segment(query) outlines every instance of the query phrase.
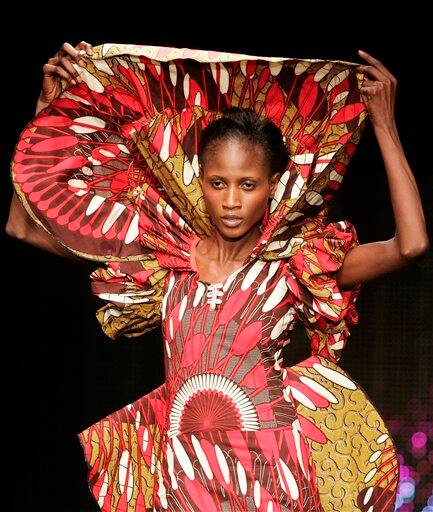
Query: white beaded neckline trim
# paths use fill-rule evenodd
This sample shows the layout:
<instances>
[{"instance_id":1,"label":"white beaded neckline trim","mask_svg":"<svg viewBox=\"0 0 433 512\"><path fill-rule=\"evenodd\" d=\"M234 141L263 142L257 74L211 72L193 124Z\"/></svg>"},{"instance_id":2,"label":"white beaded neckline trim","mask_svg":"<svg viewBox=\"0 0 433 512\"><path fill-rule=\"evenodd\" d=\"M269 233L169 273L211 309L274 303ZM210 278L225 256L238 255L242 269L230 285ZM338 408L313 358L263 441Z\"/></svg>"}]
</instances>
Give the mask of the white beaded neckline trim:
<instances>
[{"instance_id":1,"label":"white beaded neckline trim","mask_svg":"<svg viewBox=\"0 0 433 512\"><path fill-rule=\"evenodd\" d=\"M223 288L223 283L213 283L211 284L207 284L208 289L207 293L207 297L208 297L207 303L210 304L212 310L215 310L216 304L219 304L223 301L218 297L222 296L224 292L219 288Z\"/></svg>"}]
</instances>

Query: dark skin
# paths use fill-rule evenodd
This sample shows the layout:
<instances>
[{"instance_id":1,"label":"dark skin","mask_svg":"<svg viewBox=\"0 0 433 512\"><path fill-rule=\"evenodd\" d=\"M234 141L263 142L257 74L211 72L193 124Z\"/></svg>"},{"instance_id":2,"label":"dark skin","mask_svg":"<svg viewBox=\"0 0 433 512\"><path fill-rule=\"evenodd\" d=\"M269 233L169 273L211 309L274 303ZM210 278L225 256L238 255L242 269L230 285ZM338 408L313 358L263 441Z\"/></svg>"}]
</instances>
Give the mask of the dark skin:
<instances>
[{"instance_id":1,"label":"dark skin","mask_svg":"<svg viewBox=\"0 0 433 512\"><path fill-rule=\"evenodd\" d=\"M430 247L422 205L415 179L406 158L399 138L394 116L397 81L381 62L368 54L359 52L368 63L357 68L366 74L361 90L382 155L387 176L396 226L394 237L388 240L362 244L349 251L336 277L341 289L349 288L358 283L366 282L404 267L426 253ZM260 147L246 150L238 145L239 152L233 150L236 146L224 146L205 163L200 178L208 210L215 225L213 236L201 241L197 247L197 262L200 278L208 282L221 282L243 264L245 259L256 244L260 236L259 226L268 198L273 195L279 175L272 175L263 158L253 158L253 154L260 157ZM37 105L36 113L49 104L60 92L60 77L80 82L78 71L83 51L88 55L92 55L92 46L84 41L74 47L67 42L43 68L43 84ZM74 254L59 244L47 233L32 221L14 193L6 229L9 235L40 248L68 258L79 259ZM218 217L233 210L244 219L238 228L225 228ZM251 174L260 185L253 192L243 179ZM213 184L208 176L220 175L218 184ZM66 58L68 54L74 62L74 67Z\"/></svg>"},{"instance_id":2,"label":"dark skin","mask_svg":"<svg viewBox=\"0 0 433 512\"><path fill-rule=\"evenodd\" d=\"M380 241L359 245L348 252L342 265L336 275L338 283L342 289L349 288L355 284L369 281L402 268L427 253L430 247L422 204L415 179L405 155L398 133L394 115L397 80L381 62L367 53L359 51L360 56L366 60L367 64L358 67L359 71L365 72L366 76L360 89L369 112L370 120L380 148L388 181L396 228L394 237L388 240Z\"/></svg>"},{"instance_id":3,"label":"dark skin","mask_svg":"<svg viewBox=\"0 0 433 512\"><path fill-rule=\"evenodd\" d=\"M262 146L237 139L231 139L219 142L211 151L205 152L199 179L202 188L207 211L214 226L213 235L198 242L196 253L196 262L200 279L209 283L222 282L241 266L260 238L260 226L269 198L273 196L281 173L272 174ZM220 218L230 213L243 218L241 224L235 227L226 226Z\"/></svg>"}]
</instances>

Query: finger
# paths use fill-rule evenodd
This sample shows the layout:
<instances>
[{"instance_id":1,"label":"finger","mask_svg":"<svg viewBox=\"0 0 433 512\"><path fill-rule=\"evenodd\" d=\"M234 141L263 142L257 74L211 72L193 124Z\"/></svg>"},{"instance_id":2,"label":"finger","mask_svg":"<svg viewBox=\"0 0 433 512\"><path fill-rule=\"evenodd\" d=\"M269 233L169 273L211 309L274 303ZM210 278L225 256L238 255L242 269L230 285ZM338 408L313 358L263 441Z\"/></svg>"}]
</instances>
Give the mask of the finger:
<instances>
[{"instance_id":1,"label":"finger","mask_svg":"<svg viewBox=\"0 0 433 512\"><path fill-rule=\"evenodd\" d=\"M363 87L360 89L361 93L366 94L372 94L377 92L378 91L378 87L375 87L372 86L368 87Z\"/></svg>"},{"instance_id":2,"label":"finger","mask_svg":"<svg viewBox=\"0 0 433 512\"><path fill-rule=\"evenodd\" d=\"M379 81L382 82L389 80L390 80L383 72L373 66L367 66L361 65L363 66L358 66L358 69L367 73L371 75Z\"/></svg>"},{"instance_id":3,"label":"finger","mask_svg":"<svg viewBox=\"0 0 433 512\"><path fill-rule=\"evenodd\" d=\"M43 78L53 78L53 76L59 76L64 78L69 82L75 85L76 83L75 79L64 69L62 67L53 65L51 64L45 64L43 68Z\"/></svg>"},{"instance_id":4,"label":"finger","mask_svg":"<svg viewBox=\"0 0 433 512\"><path fill-rule=\"evenodd\" d=\"M83 58L84 55L86 55L86 50L82 49L78 50L75 50L74 59L74 60L79 66L84 67L86 64Z\"/></svg>"},{"instance_id":5,"label":"finger","mask_svg":"<svg viewBox=\"0 0 433 512\"><path fill-rule=\"evenodd\" d=\"M360 89L361 95L361 96L367 98L365 99L370 100L374 97L375 97L378 92L379 89L376 87L366 87Z\"/></svg>"},{"instance_id":6,"label":"finger","mask_svg":"<svg viewBox=\"0 0 433 512\"><path fill-rule=\"evenodd\" d=\"M361 56L363 58L368 62L377 67L383 69L381 70L386 71L386 69L384 65L379 60L375 58L371 55L366 52L359 50L358 52Z\"/></svg>"},{"instance_id":7,"label":"finger","mask_svg":"<svg viewBox=\"0 0 433 512\"><path fill-rule=\"evenodd\" d=\"M86 54L90 56L93 55L93 49L92 45L84 41L82 41L74 48L77 50L84 50Z\"/></svg>"},{"instance_id":8,"label":"finger","mask_svg":"<svg viewBox=\"0 0 433 512\"><path fill-rule=\"evenodd\" d=\"M48 60L48 64L54 65L58 65L60 61L60 56L56 56L56 57L49 58Z\"/></svg>"},{"instance_id":9,"label":"finger","mask_svg":"<svg viewBox=\"0 0 433 512\"><path fill-rule=\"evenodd\" d=\"M369 86L377 86L382 83L378 81L368 80L364 80L362 83L362 87Z\"/></svg>"},{"instance_id":10,"label":"finger","mask_svg":"<svg viewBox=\"0 0 433 512\"><path fill-rule=\"evenodd\" d=\"M62 66L73 78L79 82L83 81L81 80L83 79L79 76L79 72L75 69L70 60L65 57L62 57L60 61Z\"/></svg>"},{"instance_id":11,"label":"finger","mask_svg":"<svg viewBox=\"0 0 433 512\"><path fill-rule=\"evenodd\" d=\"M70 56L73 57L75 56L76 52L75 48L69 43L65 42L62 46L60 50L60 52Z\"/></svg>"},{"instance_id":12,"label":"finger","mask_svg":"<svg viewBox=\"0 0 433 512\"><path fill-rule=\"evenodd\" d=\"M382 63L382 62L372 56L366 52L362 51L363 50L358 50L358 52L361 56L362 57L374 66L382 71L382 73L386 76L391 80L395 79L395 78L389 71ZM365 66L360 66L363 67Z\"/></svg>"}]
</instances>

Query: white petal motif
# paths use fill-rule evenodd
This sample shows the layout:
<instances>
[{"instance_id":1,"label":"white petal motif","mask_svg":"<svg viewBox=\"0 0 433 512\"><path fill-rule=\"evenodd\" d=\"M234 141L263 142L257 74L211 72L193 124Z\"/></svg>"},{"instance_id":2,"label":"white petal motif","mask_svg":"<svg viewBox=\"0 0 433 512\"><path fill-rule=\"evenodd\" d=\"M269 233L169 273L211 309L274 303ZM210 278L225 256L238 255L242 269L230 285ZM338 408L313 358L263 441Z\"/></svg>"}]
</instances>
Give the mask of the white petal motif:
<instances>
[{"instance_id":1,"label":"white petal motif","mask_svg":"<svg viewBox=\"0 0 433 512\"><path fill-rule=\"evenodd\" d=\"M282 68L283 64L281 61L276 61L278 62L270 62L269 65L270 72L272 76L277 76L280 72Z\"/></svg>"},{"instance_id":2,"label":"white petal motif","mask_svg":"<svg viewBox=\"0 0 433 512\"><path fill-rule=\"evenodd\" d=\"M115 202L106 220L105 221L101 231L102 231L102 234L106 234L110 229L125 209L127 207L121 203Z\"/></svg>"},{"instance_id":3,"label":"white petal motif","mask_svg":"<svg viewBox=\"0 0 433 512\"><path fill-rule=\"evenodd\" d=\"M185 99L189 100L190 86L190 77L188 73L186 74L185 74L183 82L183 90Z\"/></svg>"},{"instance_id":4,"label":"white petal motif","mask_svg":"<svg viewBox=\"0 0 433 512\"><path fill-rule=\"evenodd\" d=\"M343 81L344 81L349 74L349 69L348 71L347 69L342 71L333 77L330 81L327 86L327 91L331 91L332 89L338 85Z\"/></svg>"},{"instance_id":5,"label":"white petal motif","mask_svg":"<svg viewBox=\"0 0 433 512\"><path fill-rule=\"evenodd\" d=\"M172 437L173 448L178 461L183 470L190 480L194 480L195 476L194 475L194 470L191 462L186 451L177 436Z\"/></svg>"},{"instance_id":6,"label":"white petal motif","mask_svg":"<svg viewBox=\"0 0 433 512\"><path fill-rule=\"evenodd\" d=\"M329 72L332 69L333 65L331 62L326 62L321 68L317 70L314 76L314 80L319 83Z\"/></svg>"},{"instance_id":7,"label":"white petal motif","mask_svg":"<svg viewBox=\"0 0 433 512\"><path fill-rule=\"evenodd\" d=\"M388 439L389 435L385 433L381 435L377 438L377 441L376 439L377 444L380 444L386 441L386 439Z\"/></svg>"},{"instance_id":8,"label":"white petal motif","mask_svg":"<svg viewBox=\"0 0 433 512\"><path fill-rule=\"evenodd\" d=\"M186 310L187 305L188 297L189 296L185 295L182 300L179 309L179 318L178 316L179 322L181 322L184 314Z\"/></svg>"},{"instance_id":9,"label":"white petal motif","mask_svg":"<svg viewBox=\"0 0 433 512\"><path fill-rule=\"evenodd\" d=\"M293 398L303 405L309 409L314 411L318 409L317 408L315 404L304 394L296 388L292 386L291 391Z\"/></svg>"},{"instance_id":10,"label":"white petal motif","mask_svg":"<svg viewBox=\"0 0 433 512\"><path fill-rule=\"evenodd\" d=\"M215 445L215 451L219 466L225 482L228 484L230 483L230 474L229 469L226 458L225 457L221 449L218 445Z\"/></svg>"},{"instance_id":11,"label":"white petal motif","mask_svg":"<svg viewBox=\"0 0 433 512\"><path fill-rule=\"evenodd\" d=\"M177 82L177 68L175 64L171 63L170 62L169 69L170 79L173 86L176 86Z\"/></svg>"},{"instance_id":12,"label":"white petal motif","mask_svg":"<svg viewBox=\"0 0 433 512\"><path fill-rule=\"evenodd\" d=\"M279 460L282 470L282 475L279 467L277 463L277 470L281 485L286 493L290 495L293 500L298 500L299 496L299 490L295 479L292 473L288 467L280 457ZM288 486L288 491L284 482L284 478Z\"/></svg>"},{"instance_id":13,"label":"white petal motif","mask_svg":"<svg viewBox=\"0 0 433 512\"><path fill-rule=\"evenodd\" d=\"M124 493L127 474L128 472L128 464L130 456L130 455L128 450L124 450L122 454L120 459L118 473L119 483L121 494L123 494Z\"/></svg>"},{"instance_id":14,"label":"white petal motif","mask_svg":"<svg viewBox=\"0 0 433 512\"><path fill-rule=\"evenodd\" d=\"M70 129L76 133L83 134L93 133L104 129L106 124L104 120L101 119L94 116L82 116L84 117L75 118L73 122L78 124L71 124Z\"/></svg>"},{"instance_id":15,"label":"white petal motif","mask_svg":"<svg viewBox=\"0 0 433 512\"><path fill-rule=\"evenodd\" d=\"M364 482L367 483L374 477L377 472L377 468L372 468L367 474L364 479Z\"/></svg>"},{"instance_id":16,"label":"white petal motif","mask_svg":"<svg viewBox=\"0 0 433 512\"><path fill-rule=\"evenodd\" d=\"M256 507L256 508L260 508L261 498L261 489L259 481L255 480L254 485L254 500Z\"/></svg>"},{"instance_id":17,"label":"white petal motif","mask_svg":"<svg viewBox=\"0 0 433 512\"><path fill-rule=\"evenodd\" d=\"M279 280L272 291L270 295L264 304L262 308L262 312L267 312L272 310L282 301L288 290L285 275L279 279Z\"/></svg>"},{"instance_id":18,"label":"white petal motif","mask_svg":"<svg viewBox=\"0 0 433 512\"><path fill-rule=\"evenodd\" d=\"M105 89L102 83L92 74L84 68L78 66L73 64L73 65L79 74L82 79L92 91L99 93L103 93Z\"/></svg>"},{"instance_id":19,"label":"white petal motif","mask_svg":"<svg viewBox=\"0 0 433 512\"><path fill-rule=\"evenodd\" d=\"M92 61L92 62L97 69L105 74L114 76L114 72L111 69L106 60L101 59L101 60L96 59Z\"/></svg>"},{"instance_id":20,"label":"white petal motif","mask_svg":"<svg viewBox=\"0 0 433 512\"><path fill-rule=\"evenodd\" d=\"M163 163L164 162L169 158L169 147L172 131L172 126L170 122L168 122L164 130L162 147L161 148L160 153L160 157Z\"/></svg>"},{"instance_id":21,"label":"white petal motif","mask_svg":"<svg viewBox=\"0 0 433 512\"><path fill-rule=\"evenodd\" d=\"M368 489L364 496L363 504L366 505L370 499L372 495L374 490L374 486L373 486L369 488Z\"/></svg>"},{"instance_id":22,"label":"white petal motif","mask_svg":"<svg viewBox=\"0 0 433 512\"><path fill-rule=\"evenodd\" d=\"M178 488L178 484L174 470L174 454L172 449L170 445L168 443L166 452L167 460L168 474L169 472L171 482L171 486L174 490Z\"/></svg>"},{"instance_id":23,"label":"white petal motif","mask_svg":"<svg viewBox=\"0 0 433 512\"><path fill-rule=\"evenodd\" d=\"M125 236L125 243L126 245L134 241L138 238L139 234L139 216L138 214L134 214L129 226L127 232Z\"/></svg>"},{"instance_id":24,"label":"white petal motif","mask_svg":"<svg viewBox=\"0 0 433 512\"><path fill-rule=\"evenodd\" d=\"M213 479L213 474L211 469L207 458L205 453L202 448L199 441L193 433L191 436L191 440L194 447L195 452L200 463L206 475L209 480Z\"/></svg>"},{"instance_id":25,"label":"white petal motif","mask_svg":"<svg viewBox=\"0 0 433 512\"><path fill-rule=\"evenodd\" d=\"M322 396L334 404L338 403L338 400L333 393L332 393L326 388L317 382L310 378L303 375L299 377L300 381L306 385L316 393Z\"/></svg>"},{"instance_id":26,"label":"white petal motif","mask_svg":"<svg viewBox=\"0 0 433 512\"><path fill-rule=\"evenodd\" d=\"M107 493L108 487L108 472L105 472L103 483L101 486L99 493L98 502L99 507L102 508Z\"/></svg>"},{"instance_id":27,"label":"white petal motif","mask_svg":"<svg viewBox=\"0 0 433 512\"><path fill-rule=\"evenodd\" d=\"M247 290L256 279L257 277L265 266L266 266L267 262L259 260L255 262L251 268L247 273L241 284L241 290L243 291Z\"/></svg>"},{"instance_id":28,"label":"white petal motif","mask_svg":"<svg viewBox=\"0 0 433 512\"><path fill-rule=\"evenodd\" d=\"M238 460L236 465L238 478L239 486L241 493L245 496L247 492L247 480L245 471L240 461Z\"/></svg>"},{"instance_id":29,"label":"white petal motif","mask_svg":"<svg viewBox=\"0 0 433 512\"><path fill-rule=\"evenodd\" d=\"M183 172L183 179L185 186L186 186L190 185L194 177L195 173L193 166L186 155L185 155L184 159Z\"/></svg>"},{"instance_id":30,"label":"white petal motif","mask_svg":"<svg viewBox=\"0 0 433 512\"><path fill-rule=\"evenodd\" d=\"M144 429L142 441L142 447L143 453L145 453L148 447L149 439L149 431L148 427L145 427Z\"/></svg>"},{"instance_id":31,"label":"white petal motif","mask_svg":"<svg viewBox=\"0 0 433 512\"><path fill-rule=\"evenodd\" d=\"M358 389L355 383L339 372L326 367L318 363L314 363L313 368L320 374L324 377L333 382L345 388L353 390Z\"/></svg>"}]
</instances>

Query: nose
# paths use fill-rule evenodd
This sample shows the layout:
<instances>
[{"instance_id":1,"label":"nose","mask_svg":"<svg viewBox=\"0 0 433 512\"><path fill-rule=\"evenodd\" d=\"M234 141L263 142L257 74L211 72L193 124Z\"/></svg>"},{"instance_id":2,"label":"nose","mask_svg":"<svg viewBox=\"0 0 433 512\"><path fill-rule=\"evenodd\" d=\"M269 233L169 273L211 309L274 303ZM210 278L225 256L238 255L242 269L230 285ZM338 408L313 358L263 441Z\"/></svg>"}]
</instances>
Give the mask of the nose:
<instances>
[{"instance_id":1,"label":"nose","mask_svg":"<svg viewBox=\"0 0 433 512\"><path fill-rule=\"evenodd\" d=\"M227 187L226 192L224 195L223 200L223 207L230 209L236 208L241 206L240 195L238 188L235 186L231 187Z\"/></svg>"}]
</instances>

